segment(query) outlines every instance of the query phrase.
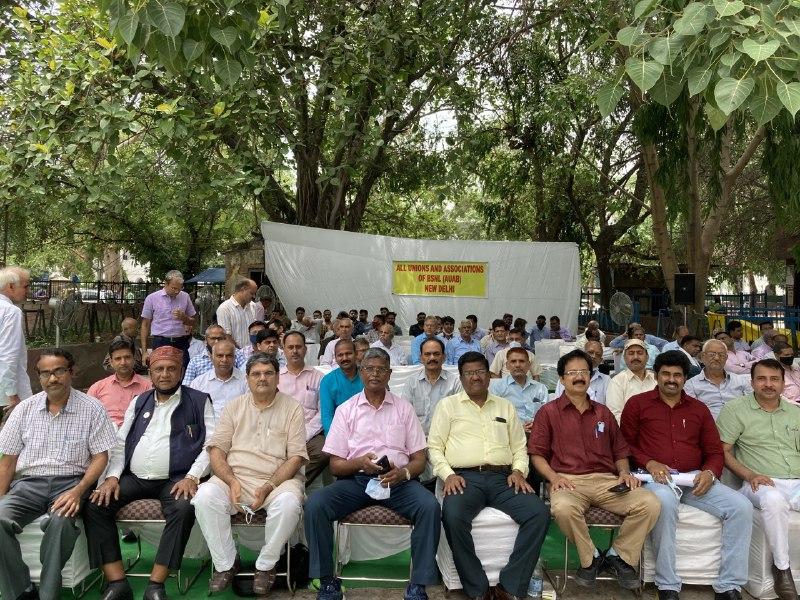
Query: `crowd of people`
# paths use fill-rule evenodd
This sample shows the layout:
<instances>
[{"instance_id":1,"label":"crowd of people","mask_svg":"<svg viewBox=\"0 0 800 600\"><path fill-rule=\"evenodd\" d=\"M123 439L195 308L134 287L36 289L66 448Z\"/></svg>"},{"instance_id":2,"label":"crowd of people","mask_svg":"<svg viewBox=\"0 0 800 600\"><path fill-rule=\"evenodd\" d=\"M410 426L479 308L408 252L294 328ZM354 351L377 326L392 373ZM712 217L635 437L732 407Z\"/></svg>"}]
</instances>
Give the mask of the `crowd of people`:
<instances>
[{"instance_id":1,"label":"crowd of people","mask_svg":"<svg viewBox=\"0 0 800 600\"><path fill-rule=\"evenodd\" d=\"M460 321L419 313L407 351L394 338L401 333L392 312L383 307L368 321L368 311L314 311L311 318L301 306L289 323L279 313L258 319L254 281L240 281L199 344L190 335L196 313L178 272L169 272L163 289L146 298L140 320L125 319L104 363L110 373L83 392L72 386L76 360L59 348L42 350L34 367L43 391L31 393L19 307L30 285L27 270L0 269L0 325L5 333L0 344L0 398L7 418L0 434L0 594L5 598L59 598L62 570L80 533L74 520L83 518L91 565L105 574L104 600L131 599L114 515L126 504L144 498L159 499L166 518L144 600L165 600L165 578L179 567L195 521L207 541L213 564L210 592L226 590L242 567L230 523L233 514L265 511L264 543L256 559L253 589L258 596L271 592L281 551L302 520L310 555L309 576L319 580L319 600L339 600L344 596L333 566L334 523L363 506L380 503L412 522L412 571L404 599L425 600L427 586L439 582L435 556L443 529L467 597L502 600L525 597L551 518L578 549L577 585L591 587L602 572L611 572L625 590L640 587L637 565L648 535L656 551L655 582L660 599L678 599L682 582L676 570L678 507L682 502L718 518L722 527L721 562L713 587L717 600L739 598L746 580L754 508L762 511L776 593L781 600L797 600L789 556L789 511L800 509L800 418L797 370L788 340L768 322L761 323L762 335L752 346L743 340L741 322L733 321L704 340L679 327L671 342L649 334L636 322L613 340L593 321L576 338L556 317L539 316L531 330L524 319L505 314L484 331L473 314ZM519 525L515 544L496 586L490 587L471 534L472 520L486 507L499 508ZM42 514L41 581L34 588L15 536ZM583 515L593 505L625 517L609 548L596 548ZM574 345L557 362L558 385L553 395L540 380L543 370L535 355L537 343L555 338ZM393 366L418 364L398 396L389 389ZM336 480L307 494L306 488L327 469ZM720 482L724 467L742 482L738 490ZM620 354L616 370L604 360L607 346ZM309 366L308 352L318 344L321 368Z\"/></svg>"}]
</instances>

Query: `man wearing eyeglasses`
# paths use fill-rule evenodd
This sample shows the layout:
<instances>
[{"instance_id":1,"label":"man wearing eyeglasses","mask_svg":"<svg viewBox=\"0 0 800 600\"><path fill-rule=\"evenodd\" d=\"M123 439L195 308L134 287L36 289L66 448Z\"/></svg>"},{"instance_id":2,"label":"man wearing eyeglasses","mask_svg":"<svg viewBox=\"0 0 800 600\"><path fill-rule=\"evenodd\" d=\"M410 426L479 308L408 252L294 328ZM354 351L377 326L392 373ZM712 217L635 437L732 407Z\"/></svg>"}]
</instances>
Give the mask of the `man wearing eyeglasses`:
<instances>
[{"instance_id":1,"label":"man wearing eyeglasses","mask_svg":"<svg viewBox=\"0 0 800 600\"><path fill-rule=\"evenodd\" d=\"M404 593L404 600L427 600L426 586L438 583L439 575L435 560L441 525L439 505L435 497L421 485L418 479L426 464L426 440L414 409L409 402L387 390L391 372L389 355L383 349L371 348L364 355L360 371L364 389L337 408L323 450L330 455L330 471L338 480L311 495L305 508L305 527L310 553L310 577L321 579L317 600L342 600L341 581L333 575L333 522L365 506L380 504L398 513L413 523L411 539L412 571L410 581Z\"/></svg>"},{"instance_id":2,"label":"man wearing eyeglasses","mask_svg":"<svg viewBox=\"0 0 800 600\"><path fill-rule=\"evenodd\" d=\"M581 566L574 575L575 582L584 587L594 586L598 573L605 569L613 571L622 589L637 589L640 585L639 577L633 565L637 564L647 535L657 520L660 510L658 499L652 494L642 489L640 481L631 474L629 460L630 451L610 409L590 398L589 389L593 369L592 360L584 351L575 350L559 358L557 370L564 391L557 399L545 405L536 415L528 445L534 466L550 483L551 510L559 527L577 547ZM626 517L610 548L604 552L598 550L589 534L585 513L592 505ZM625 486L614 492L616 486Z\"/></svg>"},{"instance_id":3,"label":"man wearing eyeglasses","mask_svg":"<svg viewBox=\"0 0 800 600\"><path fill-rule=\"evenodd\" d=\"M437 405L432 419L428 441L433 473L444 481L443 524L459 577L466 595L471 598L506 600L525 597L549 523L549 511L526 480L529 470L529 459L526 449L526 437L514 406L510 401L489 393L489 364L483 353L471 351L459 357L458 365L463 391L443 399ZM500 572L498 585L492 590L482 565L476 554L471 532L472 520L487 506L506 512L520 526L509 562Z\"/></svg>"},{"instance_id":4,"label":"man wearing eyeglasses","mask_svg":"<svg viewBox=\"0 0 800 600\"><path fill-rule=\"evenodd\" d=\"M114 428L103 407L98 401L71 387L74 359L70 353L62 349L43 350L36 366L43 390L18 404L0 435L0 563L0 596L10 599L39 597L46 600L54 600L60 597L62 569L70 557L79 534L75 522L85 498L107 465L109 451L116 443ZM29 569L23 561L16 535L33 520L46 514L47 518L40 523L44 534L39 555L42 563L38 597L31 583Z\"/></svg>"},{"instance_id":5,"label":"man wearing eyeglasses","mask_svg":"<svg viewBox=\"0 0 800 600\"><path fill-rule=\"evenodd\" d=\"M30 276L28 271L17 267L0 268L0 341L0 422L2 424L3 416L21 401L33 395L27 372L27 352L23 324L23 315L21 309L14 305L24 301L30 285Z\"/></svg>"},{"instance_id":6,"label":"man wearing eyeglasses","mask_svg":"<svg viewBox=\"0 0 800 600\"><path fill-rule=\"evenodd\" d=\"M749 376L726 372L725 366L728 355L728 348L722 340L716 339L710 339L705 342L700 356L700 360L704 366L701 372L688 380L684 389L688 395L701 401L708 407L716 421L724 405L730 400L747 395L752 392L752 388Z\"/></svg>"},{"instance_id":7,"label":"man wearing eyeglasses","mask_svg":"<svg viewBox=\"0 0 800 600\"><path fill-rule=\"evenodd\" d=\"M192 503L195 507L197 520L208 543L214 567L208 592L217 593L227 588L240 569L240 560L233 537L230 517L240 511L247 515L262 509L266 511L264 542L255 564L253 593L262 596L269 593L275 581L277 562L289 538L296 528L301 514L305 478L300 468L307 462L305 419L303 409L296 399L278 390L280 368L276 358L259 352L249 357L246 367L248 392L230 401L225 405L215 431L206 446L214 476L200 486ZM303 335L298 332L291 332L292 337Z\"/></svg>"}]
</instances>

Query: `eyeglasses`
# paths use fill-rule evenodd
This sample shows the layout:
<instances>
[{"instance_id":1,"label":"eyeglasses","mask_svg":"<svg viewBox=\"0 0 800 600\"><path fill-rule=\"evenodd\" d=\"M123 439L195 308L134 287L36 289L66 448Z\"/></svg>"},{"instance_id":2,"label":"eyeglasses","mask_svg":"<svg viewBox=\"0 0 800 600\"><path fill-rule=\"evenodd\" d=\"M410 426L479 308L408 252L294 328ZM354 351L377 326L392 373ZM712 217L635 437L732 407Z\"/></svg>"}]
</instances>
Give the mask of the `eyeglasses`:
<instances>
[{"instance_id":1,"label":"eyeglasses","mask_svg":"<svg viewBox=\"0 0 800 600\"><path fill-rule=\"evenodd\" d=\"M57 378L61 378L71 370L68 368L62 367L49 371L39 371L38 373L40 380L48 380L51 376L55 376Z\"/></svg>"},{"instance_id":2,"label":"eyeglasses","mask_svg":"<svg viewBox=\"0 0 800 600\"><path fill-rule=\"evenodd\" d=\"M580 369L582 370L573 370L565 371L565 375L571 377L576 377L584 375L589 375L590 371L585 369Z\"/></svg>"},{"instance_id":3,"label":"eyeglasses","mask_svg":"<svg viewBox=\"0 0 800 600\"><path fill-rule=\"evenodd\" d=\"M256 373L251 372L251 376L257 379L262 378L271 378L277 375L278 374L274 371L269 371L265 372L254 372Z\"/></svg>"},{"instance_id":4,"label":"eyeglasses","mask_svg":"<svg viewBox=\"0 0 800 600\"><path fill-rule=\"evenodd\" d=\"M479 376L483 376L489 372L485 369L476 369L478 370L465 371L464 370L463 375L467 377Z\"/></svg>"},{"instance_id":5,"label":"eyeglasses","mask_svg":"<svg viewBox=\"0 0 800 600\"><path fill-rule=\"evenodd\" d=\"M711 358L717 357L715 358L723 358L727 357L727 352L721 352L707 351L703 353L708 357Z\"/></svg>"},{"instance_id":6,"label":"eyeglasses","mask_svg":"<svg viewBox=\"0 0 800 600\"><path fill-rule=\"evenodd\" d=\"M391 369L384 367L368 366L366 367L362 367L362 371L368 374L373 374L382 375L388 373Z\"/></svg>"}]
</instances>

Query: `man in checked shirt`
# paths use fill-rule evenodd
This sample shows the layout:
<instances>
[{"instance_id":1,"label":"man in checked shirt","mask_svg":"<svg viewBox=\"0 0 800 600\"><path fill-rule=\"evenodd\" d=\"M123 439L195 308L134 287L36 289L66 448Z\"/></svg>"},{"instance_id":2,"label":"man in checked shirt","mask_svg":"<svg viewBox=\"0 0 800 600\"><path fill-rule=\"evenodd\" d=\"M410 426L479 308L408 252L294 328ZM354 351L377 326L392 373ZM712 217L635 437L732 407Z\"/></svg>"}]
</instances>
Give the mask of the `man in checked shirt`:
<instances>
[{"instance_id":1,"label":"man in checked shirt","mask_svg":"<svg viewBox=\"0 0 800 600\"><path fill-rule=\"evenodd\" d=\"M53 600L60 597L61 571L71 555L79 533L75 523L83 502L108 463L108 450L115 445L115 430L103 406L95 399L70 387L75 359L63 348L43 351L36 367L44 391L21 402L11 414L6 425L0 434L0 481L0 594L4 599L37 598L27 565L23 562L17 536L25 526L44 514L49 516L41 525L44 532L40 554L42 565L38 597L44 600Z\"/></svg>"}]
</instances>

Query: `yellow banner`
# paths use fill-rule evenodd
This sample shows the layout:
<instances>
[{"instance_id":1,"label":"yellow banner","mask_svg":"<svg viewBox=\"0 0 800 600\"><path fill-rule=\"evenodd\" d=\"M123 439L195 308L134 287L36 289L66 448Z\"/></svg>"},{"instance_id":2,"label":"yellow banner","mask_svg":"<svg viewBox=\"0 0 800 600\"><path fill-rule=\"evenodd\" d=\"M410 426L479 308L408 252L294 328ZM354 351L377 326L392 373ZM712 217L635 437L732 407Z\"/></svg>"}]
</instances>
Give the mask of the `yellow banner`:
<instances>
[{"instance_id":1,"label":"yellow banner","mask_svg":"<svg viewBox=\"0 0 800 600\"><path fill-rule=\"evenodd\" d=\"M402 295L469 297L487 297L487 277L488 263L482 262L437 262L415 261L393 261L393 294Z\"/></svg>"}]
</instances>

